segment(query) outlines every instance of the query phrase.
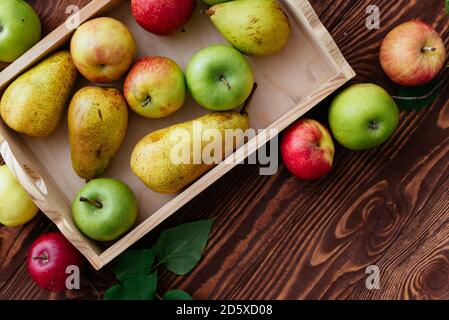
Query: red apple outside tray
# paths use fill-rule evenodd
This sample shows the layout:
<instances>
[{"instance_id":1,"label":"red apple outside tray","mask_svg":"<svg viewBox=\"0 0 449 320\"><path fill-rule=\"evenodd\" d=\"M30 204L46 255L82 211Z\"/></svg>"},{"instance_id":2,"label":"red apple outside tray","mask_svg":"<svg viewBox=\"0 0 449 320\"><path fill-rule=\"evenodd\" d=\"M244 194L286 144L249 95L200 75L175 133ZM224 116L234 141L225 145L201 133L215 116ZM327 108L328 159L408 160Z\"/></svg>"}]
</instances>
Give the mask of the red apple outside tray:
<instances>
[{"instance_id":1,"label":"red apple outside tray","mask_svg":"<svg viewBox=\"0 0 449 320\"><path fill-rule=\"evenodd\" d=\"M139 202L140 211L137 225L127 234L109 247L99 248L97 244L86 238L77 230L71 217L70 206L73 198L84 182L77 177L71 166L67 124L63 123L54 135L41 140L31 139L15 133L0 121L0 150L5 161L40 208L97 269L104 266L231 169L235 165L220 164L178 196L159 195L146 188L130 170L129 160L132 149L138 140L150 132L180 122L193 119L209 111L197 105L189 98L183 108L168 118L157 120L146 119L131 112L128 134L117 156L106 175L124 181L133 189ZM349 80L355 75L329 34L322 25L309 3L303 0L280 0L289 15L293 31L286 48L280 53L269 57L249 58L259 87L249 110L251 128L257 129L284 129ZM141 28L132 17L128 1L118 0L97 0L90 3L80 11L81 22L97 16L109 15L125 23L131 30L138 44L138 57L153 55L165 56L174 60L184 68L195 52L211 44L226 43L208 19L200 14L200 6L185 27L186 32L175 34L169 37L160 37L151 34ZM62 25L15 62L0 73L0 93L16 77L36 62L69 43L71 32ZM243 160L247 154L244 149L254 151L274 135L268 130L265 139L253 139L235 153L237 160ZM78 80L78 88L90 84L85 80ZM111 85L122 87L122 82Z\"/></svg>"}]
</instances>

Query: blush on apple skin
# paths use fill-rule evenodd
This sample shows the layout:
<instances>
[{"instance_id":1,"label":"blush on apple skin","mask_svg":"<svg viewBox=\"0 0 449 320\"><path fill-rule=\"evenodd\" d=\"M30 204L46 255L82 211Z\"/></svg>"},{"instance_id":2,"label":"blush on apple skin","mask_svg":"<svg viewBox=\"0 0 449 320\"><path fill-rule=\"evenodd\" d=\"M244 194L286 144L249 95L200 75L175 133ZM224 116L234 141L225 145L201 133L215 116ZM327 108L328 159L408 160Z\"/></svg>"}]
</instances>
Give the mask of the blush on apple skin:
<instances>
[{"instance_id":1,"label":"blush on apple skin","mask_svg":"<svg viewBox=\"0 0 449 320\"><path fill-rule=\"evenodd\" d=\"M84 259L74 246L59 232L52 232L40 236L32 245L28 253L27 262L28 271L33 280L42 288L52 291L57 292L66 290L66 280L69 275L65 273L68 265L75 265L82 269L84 265Z\"/></svg>"},{"instance_id":2,"label":"blush on apple skin","mask_svg":"<svg viewBox=\"0 0 449 320\"><path fill-rule=\"evenodd\" d=\"M444 43L439 34L428 24L420 20L413 20L402 24L392 30L383 41L380 50L380 62L383 69L389 78L396 83L403 86L417 86L425 84L434 79L440 72L444 66L446 58L446 51Z\"/></svg>"},{"instance_id":3,"label":"blush on apple skin","mask_svg":"<svg viewBox=\"0 0 449 320\"><path fill-rule=\"evenodd\" d=\"M328 174L332 168L333 160L335 149L330 133L325 127L315 120L304 119L297 122L290 127L283 136L281 143L281 153L284 162L289 171L302 180L316 180L321 178Z\"/></svg>"},{"instance_id":4,"label":"blush on apple skin","mask_svg":"<svg viewBox=\"0 0 449 320\"><path fill-rule=\"evenodd\" d=\"M157 35L169 35L181 29L187 22L193 13L196 6L196 0L131 0L131 10L134 17L139 25L146 30Z\"/></svg>"}]
</instances>

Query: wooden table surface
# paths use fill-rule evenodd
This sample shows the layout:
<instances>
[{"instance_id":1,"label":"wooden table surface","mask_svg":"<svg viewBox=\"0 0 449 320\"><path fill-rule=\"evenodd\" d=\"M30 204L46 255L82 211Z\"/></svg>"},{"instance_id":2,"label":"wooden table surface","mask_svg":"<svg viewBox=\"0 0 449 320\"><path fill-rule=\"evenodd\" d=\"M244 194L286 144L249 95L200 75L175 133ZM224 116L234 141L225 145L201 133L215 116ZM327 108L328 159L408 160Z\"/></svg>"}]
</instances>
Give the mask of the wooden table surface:
<instances>
[{"instance_id":1,"label":"wooden table surface","mask_svg":"<svg viewBox=\"0 0 449 320\"><path fill-rule=\"evenodd\" d=\"M258 166L240 165L187 205L164 224L162 228L207 217L216 217L216 222L203 260L191 274L180 278L163 272L160 277L159 292L174 288L184 289L199 299L449 299L449 106L449 90L446 84L437 103L422 111L402 112L400 126L392 139L377 149L364 152L352 152L337 146L335 167L331 175L321 181L310 183L298 181L282 166L275 176L259 176ZM411 0L311 0L313 6L358 75L354 82L374 82L394 93L397 89L382 73L378 60L379 44L388 31L399 23L418 17L430 22L448 43L449 20L444 13L444 0ZM108 267L99 272L89 269L83 278L81 290L55 294L39 289L30 279L26 270L26 252L30 245L41 233L56 228L41 214L30 223L17 229L0 228L0 299L98 299L113 281ZM47 34L66 18L65 8L69 4L85 5L90 0L32 0L31 4L37 9ZM369 30L365 27L366 9L371 4L378 5L381 13L381 30ZM369 264L380 267L380 290L370 290L365 288L366 268ZM308 116L325 121L329 100L319 106ZM138 243L137 247L149 247L160 232L161 227Z\"/></svg>"}]
</instances>

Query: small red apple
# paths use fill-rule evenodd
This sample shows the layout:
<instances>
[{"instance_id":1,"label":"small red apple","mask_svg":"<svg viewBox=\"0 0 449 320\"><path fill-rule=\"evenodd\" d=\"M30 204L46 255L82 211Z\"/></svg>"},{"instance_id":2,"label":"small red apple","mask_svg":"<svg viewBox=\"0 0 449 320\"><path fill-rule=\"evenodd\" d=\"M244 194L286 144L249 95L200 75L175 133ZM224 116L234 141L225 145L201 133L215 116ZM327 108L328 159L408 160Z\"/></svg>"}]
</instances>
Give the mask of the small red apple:
<instances>
[{"instance_id":1,"label":"small red apple","mask_svg":"<svg viewBox=\"0 0 449 320\"><path fill-rule=\"evenodd\" d=\"M140 26L150 32L159 35L167 35L179 30L186 24L193 12L196 6L196 0L131 0L131 9L133 15Z\"/></svg>"},{"instance_id":2,"label":"small red apple","mask_svg":"<svg viewBox=\"0 0 449 320\"><path fill-rule=\"evenodd\" d=\"M294 175L303 180L316 180L322 178L330 172L332 167L334 154L335 150L331 135L327 129L317 121L308 119L298 121L288 128L281 141L281 152L283 160L286 166Z\"/></svg>"},{"instance_id":3,"label":"small red apple","mask_svg":"<svg viewBox=\"0 0 449 320\"><path fill-rule=\"evenodd\" d=\"M402 24L393 29L386 37L382 43L380 51L380 61L383 69L390 79L400 85L405 86L417 86L425 84L434 79L440 72L445 64L446 56L446 51L444 43L439 34L428 24L420 20L413 20Z\"/></svg>"},{"instance_id":4,"label":"small red apple","mask_svg":"<svg viewBox=\"0 0 449 320\"><path fill-rule=\"evenodd\" d=\"M59 232L52 232L43 235L36 239L30 248L27 260L28 271L33 280L41 287L45 289L57 292L66 290L66 279L68 275L66 272L67 267L71 265L77 266L81 269L84 264L84 259L74 246Z\"/></svg>"}]
</instances>

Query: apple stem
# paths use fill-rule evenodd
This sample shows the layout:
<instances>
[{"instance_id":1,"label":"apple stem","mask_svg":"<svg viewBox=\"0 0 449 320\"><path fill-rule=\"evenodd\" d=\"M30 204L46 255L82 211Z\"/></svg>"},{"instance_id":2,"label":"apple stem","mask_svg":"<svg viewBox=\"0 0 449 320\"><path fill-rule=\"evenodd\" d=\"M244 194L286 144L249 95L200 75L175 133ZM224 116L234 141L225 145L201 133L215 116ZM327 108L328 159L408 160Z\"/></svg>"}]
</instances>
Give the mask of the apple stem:
<instances>
[{"instance_id":1,"label":"apple stem","mask_svg":"<svg viewBox=\"0 0 449 320\"><path fill-rule=\"evenodd\" d=\"M141 107L147 107L152 101L152 100L151 96L147 96L145 100L143 101L141 105L143 106Z\"/></svg>"},{"instance_id":2,"label":"apple stem","mask_svg":"<svg viewBox=\"0 0 449 320\"><path fill-rule=\"evenodd\" d=\"M225 78L222 74L220 77L220 81L224 82L226 86L227 86L230 91L232 88L230 84Z\"/></svg>"},{"instance_id":3,"label":"apple stem","mask_svg":"<svg viewBox=\"0 0 449 320\"><path fill-rule=\"evenodd\" d=\"M437 50L435 47L423 47L422 50L423 53L434 52Z\"/></svg>"},{"instance_id":4,"label":"apple stem","mask_svg":"<svg viewBox=\"0 0 449 320\"><path fill-rule=\"evenodd\" d=\"M80 200L82 202L86 202L91 204L92 205L93 205L99 209L103 208L103 207L102 203L96 200L91 200L84 197L80 197L79 201Z\"/></svg>"},{"instance_id":5,"label":"apple stem","mask_svg":"<svg viewBox=\"0 0 449 320\"><path fill-rule=\"evenodd\" d=\"M242 115L246 113L249 106L251 102L256 90L258 86L258 84L256 83L254 83L252 90L249 96L245 102L240 112Z\"/></svg>"},{"instance_id":6,"label":"apple stem","mask_svg":"<svg viewBox=\"0 0 449 320\"><path fill-rule=\"evenodd\" d=\"M41 260L48 261L48 255L46 251L45 251L39 256L33 256L32 259L35 260Z\"/></svg>"}]
</instances>

